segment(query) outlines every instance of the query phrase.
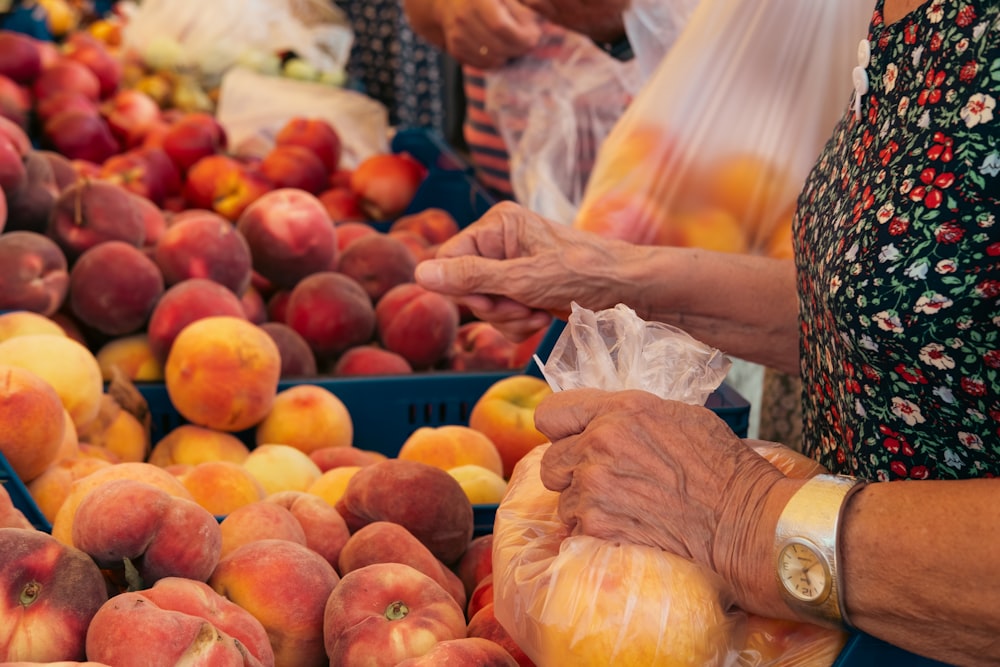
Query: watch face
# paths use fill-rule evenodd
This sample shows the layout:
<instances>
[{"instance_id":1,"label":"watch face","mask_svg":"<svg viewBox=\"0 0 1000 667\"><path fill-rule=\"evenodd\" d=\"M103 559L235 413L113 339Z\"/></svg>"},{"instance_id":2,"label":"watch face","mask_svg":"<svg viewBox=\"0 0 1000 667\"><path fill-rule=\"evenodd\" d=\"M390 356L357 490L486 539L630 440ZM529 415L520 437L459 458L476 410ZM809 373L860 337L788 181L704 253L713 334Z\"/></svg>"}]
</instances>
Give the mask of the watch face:
<instances>
[{"instance_id":1,"label":"watch face","mask_svg":"<svg viewBox=\"0 0 1000 667\"><path fill-rule=\"evenodd\" d=\"M817 550L805 541L791 541L780 550L778 560L778 576L787 591L797 599L807 602L819 602L825 599L830 589L830 574L825 560L821 558Z\"/></svg>"}]
</instances>

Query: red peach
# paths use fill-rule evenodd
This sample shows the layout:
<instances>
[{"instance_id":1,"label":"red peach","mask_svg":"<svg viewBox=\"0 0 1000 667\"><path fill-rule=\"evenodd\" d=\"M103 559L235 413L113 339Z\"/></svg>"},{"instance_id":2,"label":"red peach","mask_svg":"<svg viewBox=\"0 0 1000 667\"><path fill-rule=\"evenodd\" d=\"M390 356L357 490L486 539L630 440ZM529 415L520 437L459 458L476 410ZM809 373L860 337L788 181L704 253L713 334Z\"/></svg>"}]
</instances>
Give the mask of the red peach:
<instances>
[{"instance_id":1,"label":"red peach","mask_svg":"<svg viewBox=\"0 0 1000 667\"><path fill-rule=\"evenodd\" d=\"M104 119L96 112L69 109L55 114L45 124L43 128L44 143L53 149L71 159L83 159L99 164L121 150Z\"/></svg>"},{"instance_id":2,"label":"red peach","mask_svg":"<svg viewBox=\"0 0 1000 667\"><path fill-rule=\"evenodd\" d=\"M99 83L99 98L108 98L117 91L122 79L122 62L104 44L85 31L76 31L69 35L63 44L62 51L65 57L86 66L95 76Z\"/></svg>"},{"instance_id":3,"label":"red peach","mask_svg":"<svg viewBox=\"0 0 1000 667\"><path fill-rule=\"evenodd\" d=\"M316 195L327 187L327 171L319 157L305 147L294 145L277 145L266 154L260 164L261 173L278 188L297 188Z\"/></svg>"},{"instance_id":4,"label":"red peach","mask_svg":"<svg viewBox=\"0 0 1000 667\"><path fill-rule=\"evenodd\" d=\"M5 117L23 128L28 128L29 115L33 105L33 99L30 90L19 85L9 78L0 74L0 116ZM323 187L326 187L326 178L324 177Z\"/></svg>"},{"instance_id":5,"label":"red peach","mask_svg":"<svg viewBox=\"0 0 1000 667\"><path fill-rule=\"evenodd\" d=\"M163 137L162 148L175 163L180 171L184 173L202 158L220 153L227 146L227 136L225 130L215 117L210 114L202 112L188 112L175 121Z\"/></svg>"},{"instance_id":6,"label":"red peach","mask_svg":"<svg viewBox=\"0 0 1000 667\"><path fill-rule=\"evenodd\" d=\"M290 511L302 528L306 539L305 545L320 554L336 569L341 552L351 535L345 521L333 507L320 497L301 491L288 490L271 493L264 501L280 505Z\"/></svg>"},{"instance_id":7,"label":"red peach","mask_svg":"<svg viewBox=\"0 0 1000 667\"><path fill-rule=\"evenodd\" d=\"M42 69L41 57L36 40L25 34L11 30L0 30L0 74L8 77L20 84L30 84L38 77Z\"/></svg>"},{"instance_id":8,"label":"red peach","mask_svg":"<svg viewBox=\"0 0 1000 667\"><path fill-rule=\"evenodd\" d=\"M101 94L101 82L89 67L70 58L64 57L43 70L34 80L32 84L32 90L36 99L43 100L55 93L68 90L78 91L94 101L100 100Z\"/></svg>"},{"instance_id":9,"label":"red peach","mask_svg":"<svg viewBox=\"0 0 1000 667\"><path fill-rule=\"evenodd\" d=\"M281 322L264 322L259 326L270 335L278 347L281 358L281 372L280 377L284 379L293 378L309 378L317 375L317 364L315 356L306 340L292 328Z\"/></svg>"},{"instance_id":10,"label":"red peach","mask_svg":"<svg viewBox=\"0 0 1000 667\"><path fill-rule=\"evenodd\" d=\"M57 114L70 111L79 111L91 115L99 115L100 110L99 103L80 91L72 90L56 92L44 99L36 101L34 108L35 114L42 127Z\"/></svg>"},{"instance_id":11,"label":"red peach","mask_svg":"<svg viewBox=\"0 0 1000 667\"><path fill-rule=\"evenodd\" d=\"M192 278L212 280L228 288L236 295L242 294L250 284L251 274L251 259L250 248L243 234L219 214L205 210L194 210L188 213L175 217L154 248L153 259L163 272L164 280L168 286Z\"/></svg>"},{"instance_id":12,"label":"red peach","mask_svg":"<svg viewBox=\"0 0 1000 667\"><path fill-rule=\"evenodd\" d=\"M325 189L317 196L326 209L332 221L338 225L347 222L363 222L367 217L361 207L358 197L347 187ZM375 231L370 225L366 225L370 230Z\"/></svg>"},{"instance_id":13,"label":"red peach","mask_svg":"<svg viewBox=\"0 0 1000 667\"><path fill-rule=\"evenodd\" d=\"M489 371L510 369L513 365L513 357L517 344L503 334L490 323L481 321L470 321L459 326L452 348L448 355L448 366L454 371Z\"/></svg>"},{"instance_id":14,"label":"red peach","mask_svg":"<svg viewBox=\"0 0 1000 667\"><path fill-rule=\"evenodd\" d=\"M360 199L362 207L371 220L382 221L394 219L401 215L411 203L420 185L427 175L427 168L406 152L396 154L377 154L362 160L352 172L350 182L351 188Z\"/></svg>"},{"instance_id":15,"label":"red peach","mask_svg":"<svg viewBox=\"0 0 1000 667\"><path fill-rule=\"evenodd\" d=\"M373 303L377 303L387 292L398 285L413 282L417 259L406 245L397 239L386 234L374 234L360 237L346 247L338 260L337 268L339 272L356 280L364 289Z\"/></svg>"},{"instance_id":16,"label":"red peach","mask_svg":"<svg viewBox=\"0 0 1000 667\"><path fill-rule=\"evenodd\" d=\"M276 145L280 146L291 145L304 147L309 150L320 159L328 173L332 173L339 168L341 156L341 140L336 130L325 120L317 118L293 117L278 132L275 138Z\"/></svg>"},{"instance_id":17,"label":"red peach","mask_svg":"<svg viewBox=\"0 0 1000 667\"><path fill-rule=\"evenodd\" d=\"M337 360L333 368L333 375L340 377L345 377L393 375L405 375L413 373L413 369L408 361L398 353L371 345L359 345L344 352Z\"/></svg>"},{"instance_id":18,"label":"red peach","mask_svg":"<svg viewBox=\"0 0 1000 667\"><path fill-rule=\"evenodd\" d=\"M318 358L328 358L337 356L349 348L369 342L375 331L375 310L368 295L359 284L348 276L335 272L326 271L307 276L294 287L289 298L286 315L286 323L306 340Z\"/></svg>"},{"instance_id":19,"label":"red peach","mask_svg":"<svg viewBox=\"0 0 1000 667\"><path fill-rule=\"evenodd\" d=\"M147 329L150 347L155 357L161 363L165 363L173 343L180 331L193 322L206 317L224 315L246 319L245 312L239 299L232 291L215 281L204 278L189 278L176 283L166 290L154 307L150 316Z\"/></svg>"},{"instance_id":20,"label":"red peach","mask_svg":"<svg viewBox=\"0 0 1000 667\"><path fill-rule=\"evenodd\" d=\"M0 235L0 310L28 310L48 316L55 314L63 303L68 292L69 278L66 257L58 245L48 237L34 232L24 231L10 231Z\"/></svg>"},{"instance_id":21,"label":"red peach","mask_svg":"<svg viewBox=\"0 0 1000 667\"><path fill-rule=\"evenodd\" d=\"M112 133L125 148L139 147L147 134L161 118L160 106L148 95L138 90L126 88L118 91L102 105L101 111Z\"/></svg>"},{"instance_id":22,"label":"red peach","mask_svg":"<svg viewBox=\"0 0 1000 667\"><path fill-rule=\"evenodd\" d=\"M338 249L340 254L353 241L360 237L381 233L376 228L366 222L354 221L336 222ZM331 218L336 219L331 213Z\"/></svg>"},{"instance_id":23,"label":"red peach","mask_svg":"<svg viewBox=\"0 0 1000 667\"><path fill-rule=\"evenodd\" d=\"M145 226L140 212L135 205L133 196L126 190L117 185L99 181L81 180L62 192L57 200L49 225L48 234L60 245L69 260L73 261L86 250L104 241L118 240L140 248L145 241Z\"/></svg>"},{"instance_id":24,"label":"red peach","mask_svg":"<svg viewBox=\"0 0 1000 667\"><path fill-rule=\"evenodd\" d=\"M443 295L429 291L415 283L405 283L396 286L384 295L375 307L378 335L384 347L399 354L408 360L415 370L431 368L441 362L451 350L457 333L459 317L456 305Z\"/></svg>"},{"instance_id":25,"label":"red peach","mask_svg":"<svg viewBox=\"0 0 1000 667\"><path fill-rule=\"evenodd\" d=\"M429 208L422 211L400 217L390 225L390 231L413 230L427 240L430 245L441 244L459 232L459 225L450 212L440 208Z\"/></svg>"}]
</instances>

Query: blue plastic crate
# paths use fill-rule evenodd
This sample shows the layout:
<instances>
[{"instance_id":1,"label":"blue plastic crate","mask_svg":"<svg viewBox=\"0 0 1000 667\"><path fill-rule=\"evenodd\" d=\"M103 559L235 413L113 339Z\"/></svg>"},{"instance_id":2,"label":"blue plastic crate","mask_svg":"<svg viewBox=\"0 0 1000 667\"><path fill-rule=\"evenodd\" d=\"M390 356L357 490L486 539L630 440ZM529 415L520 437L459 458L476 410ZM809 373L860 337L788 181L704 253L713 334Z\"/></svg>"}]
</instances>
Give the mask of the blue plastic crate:
<instances>
[{"instance_id":1,"label":"blue plastic crate","mask_svg":"<svg viewBox=\"0 0 1000 667\"><path fill-rule=\"evenodd\" d=\"M864 633L857 633L851 636L832 667L950 667L948 664L922 657L898 648Z\"/></svg>"}]
</instances>

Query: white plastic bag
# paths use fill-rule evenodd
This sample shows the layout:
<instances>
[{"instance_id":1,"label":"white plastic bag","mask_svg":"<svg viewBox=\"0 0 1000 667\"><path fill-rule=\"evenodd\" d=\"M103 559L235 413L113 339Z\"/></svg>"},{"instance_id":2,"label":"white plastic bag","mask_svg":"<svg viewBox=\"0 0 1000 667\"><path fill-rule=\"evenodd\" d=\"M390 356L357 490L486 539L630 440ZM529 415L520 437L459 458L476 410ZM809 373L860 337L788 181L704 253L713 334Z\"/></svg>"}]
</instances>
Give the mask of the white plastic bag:
<instances>
[{"instance_id":1,"label":"white plastic bag","mask_svg":"<svg viewBox=\"0 0 1000 667\"><path fill-rule=\"evenodd\" d=\"M857 64L857 49L871 15L871 0L701 0L679 37L601 148L574 225L597 233L644 244L685 245L733 251L762 253L783 251L789 250L790 224L800 186L852 95L852 70Z\"/></svg>"}]
</instances>

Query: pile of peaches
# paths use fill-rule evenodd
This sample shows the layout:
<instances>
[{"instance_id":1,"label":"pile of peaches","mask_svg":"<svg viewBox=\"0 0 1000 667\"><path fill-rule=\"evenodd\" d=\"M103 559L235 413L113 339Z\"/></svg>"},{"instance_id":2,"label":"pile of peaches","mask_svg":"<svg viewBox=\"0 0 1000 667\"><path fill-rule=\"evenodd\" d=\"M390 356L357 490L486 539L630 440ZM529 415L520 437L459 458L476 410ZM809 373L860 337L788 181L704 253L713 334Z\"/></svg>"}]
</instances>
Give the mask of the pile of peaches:
<instances>
[{"instance_id":1,"label":"pile of peaches","mask_svg":"<svg viewBox=\"0 0 1000 667\"><path fill-rule=\"evenodd\" d=\"M492 534L475 532L474 506L500 503L515 464L545 439L533 427L533 407L551 391L542 379L526 374L502 375L477 398L466 424L418 427L401 443L355 443L353 419L331 384L279 383L282 362L278 345L258 326L241 317L211 315L189 324L175 339L165 367L165 387L183 422L152 443L142 395L121 374L105 385L96 356L41 314L19 311L0 315L0 451L51 528L34 526L3 488L0 492L0 662L50 663L79 661L123 667L153 664L318 666L387 665L532 665L495 616L492 595Z\"/></svg>"},{"instance_id":2,"label":"pile of peaches","mask_svg":"<svg viewBox=\"0 0 1000 667\"><path fill-rule=\"evenodd\" d=\"M494 370L523 368L538 339L518 347L441 295L428 293L413 282L414 267L464 225L442 207L406 214L429 169L407 153L376 154L346 168L337 130L324 120L302 116L288 118L263 156L251 157L229 148L225 129L210 113L161 108L148 94L122 85L121 63L112 50L90 33L75 33L59 46L17 33L0 31L0 310L27 310L48 316L101 357L106 381L113 365L134 381L160 381L172 339L189 322L210 315L240 316L265 328L281 347L285 376L401 374L434 370Z\"/></svg>"}]
</instances>

